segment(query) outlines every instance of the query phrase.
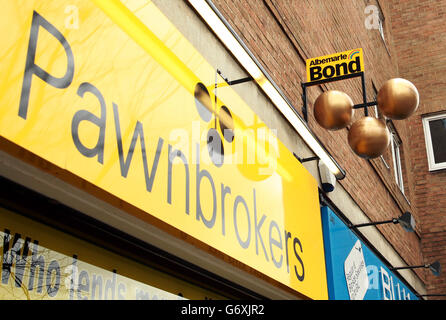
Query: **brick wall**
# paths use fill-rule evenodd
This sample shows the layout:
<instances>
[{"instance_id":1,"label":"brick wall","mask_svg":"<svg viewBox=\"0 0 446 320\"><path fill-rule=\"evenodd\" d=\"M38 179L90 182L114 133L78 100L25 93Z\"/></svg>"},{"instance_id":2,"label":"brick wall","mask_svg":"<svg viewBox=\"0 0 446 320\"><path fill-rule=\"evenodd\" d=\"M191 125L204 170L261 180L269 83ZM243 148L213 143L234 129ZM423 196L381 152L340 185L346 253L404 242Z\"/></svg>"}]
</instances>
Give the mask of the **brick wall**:
<instances>
[{"instance_id":1,"label":"brick wall","mask_svg":"<svg viewBox=\"0 0 446 320\"><path fill-rule=\"evenodd\" d=\"M378 1L385 17L386 29L385 42L381 37L379 30L367 30L364 23L366 16L364 12L366 5L378 3L372 0L368 1L288 0L213 0L213 2L265 68L301 115L301 83L306 81L305 59L352 49L362 47L364 52L368 100L374 99L373 85L378 89L388 79L399 76L396 53L390 28L392 18L389 12L388 1ZM312 104L323 90L334 89L344 91L357 103L362 102L361 81L356 78L314 87L310 87L307 91L309 126L347 173L346 179L339 181L356 202L372 221L385 220L398 216L405 210L413 211L418 227L420 222L416 211L409 202L414 195L411 163L407 155L404 160L407 189L405 197L395 184L392 161L387 161L391 168L386 168L383 161L379 159L368 161L355 156L350 149L347 140L348 129L332 132L321 128L315 121L312 110ZM379 229L409 265L422 263L420 236L420 229L415 233L408 233L392 225L381 225ZM395 121L394 124L402 140L405 156L410 143L410 136L406 121ZM363 111L356 110L355 119L363 116ZM423 270L416 270L422 280L425 275Z\"/></svg>"},{"instance_id":2,"label":"brick wall","mask_svg":"<svg viewBox=\"0 0 446 320\"><path fill-rule=\"evenodd\" d=\"M429 172L422 122L423 115L439 111L446 111L446 0L434 0L403 1L391 0L390 4L392 19L392 31L401 75L411 80L418 88L420 95L420 106L417 112L408 122L409 126L410 160L415 182L414 187L414 202L421 221L422 247L425 263L429 263L435 260L439 260L446 267L446 170L434 172ZM436 278L426 271L428 294L446 294L446 274Z\"/></svg>"}]
</instances>

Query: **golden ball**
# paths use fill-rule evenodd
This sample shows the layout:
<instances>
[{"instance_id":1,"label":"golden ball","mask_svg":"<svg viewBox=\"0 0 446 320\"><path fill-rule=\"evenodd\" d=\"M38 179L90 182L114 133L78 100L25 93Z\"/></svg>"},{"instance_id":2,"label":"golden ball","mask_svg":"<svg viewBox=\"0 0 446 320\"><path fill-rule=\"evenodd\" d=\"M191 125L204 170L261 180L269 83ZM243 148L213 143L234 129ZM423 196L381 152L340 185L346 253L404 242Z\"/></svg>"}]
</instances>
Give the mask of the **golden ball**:
<instances>
[{"instance_id":1,"label":"golden ball","mask_svg":"<svg viewBox=\"0 0 446 320\"><path fill-rule=\"evenodd\" d=\"M353 110L353 101L348 95L343 92L335 90L330 90L319 95L314 104L314 116L319 125L328 130L338 130L344 128L351 123L354 111Z\"/></svg>"},{"instance_id":2,"label":"golden ball","mask_svg":"<svg viewBox=\"0 0 446 320\"><path fill-rule=\"evenodd\" d=\"M377 106L386 117L396 120L400 120L408 118L411 115L417 110L419 103L419 94L417 89L410 81L400 78L396 78L386 81L379 91L377 98Z\"/></svg>"},{"instance_id":3,"label":"golden ball","mask_svg":"<svg viewBox=\"0 0 446 320\"><path fill-rule=\"evenodd\" d=\"M350 146L354 153L363 158L369 159L378 157L383 154L390 143L390 133L384 122L374 117L363 117L352 124L348 134L348 141Z\"/></svg>"}]
</instances>

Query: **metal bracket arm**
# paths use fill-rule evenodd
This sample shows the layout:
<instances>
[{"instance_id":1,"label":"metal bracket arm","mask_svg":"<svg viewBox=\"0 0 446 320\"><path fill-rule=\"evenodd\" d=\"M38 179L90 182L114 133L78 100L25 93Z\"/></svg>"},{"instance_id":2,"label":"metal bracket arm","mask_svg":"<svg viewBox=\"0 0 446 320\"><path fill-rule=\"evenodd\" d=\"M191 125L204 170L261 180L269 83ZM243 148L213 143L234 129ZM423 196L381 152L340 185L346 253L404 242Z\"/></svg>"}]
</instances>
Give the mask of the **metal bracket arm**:
<instances>
[{"instance_id":1,"label":"metal bracket arm","mask_svg":"<svg viewBox=\"0 0 446 320\"><path fill-rule=\"evenodd\" d=\"M243 78L230 81L229 79L225 77L219 69L217 69L217 73L221 76L226 83L231 86L232 85L240 84L243 83L248 82L254 80L251 76L250 76Z\"/></svg>"},{"instance_id":2,"label":"metal bracket arm","mask_svg":"<svg viewBox=\"0 0 446 320\"><path fill-rule=\"evenodd\" d=\"M364 112L365 116L368 116L368 111L367 107L372 106L377 104L376 101L370 102L366 101L367 94L366 93L366 89L365 76L363 71L358 73L352 74L332 79L327 79L311 82L302 83L302 105L303 103L302 110L303 116L305 121L308 122L307 98L306 90L308 86L313 86L322 84L330 82L338 81L357 77L361 77L361 81L363 100L363 104L358 104L353 106L354 109L364 108Z\"/></svg>"},{"instance_id":3,"label":"metal bracket arm","mask_svg":"<svg viewBox=\"0 0 446 320\"><path fill-rule=\"evenodd\" d=\"M305 158L301 158L294 153L293 154L297 159L298 161L302 163L312 161L319 160L319 158L320 157L316 156Z\"/></svg>"}]
</instances>

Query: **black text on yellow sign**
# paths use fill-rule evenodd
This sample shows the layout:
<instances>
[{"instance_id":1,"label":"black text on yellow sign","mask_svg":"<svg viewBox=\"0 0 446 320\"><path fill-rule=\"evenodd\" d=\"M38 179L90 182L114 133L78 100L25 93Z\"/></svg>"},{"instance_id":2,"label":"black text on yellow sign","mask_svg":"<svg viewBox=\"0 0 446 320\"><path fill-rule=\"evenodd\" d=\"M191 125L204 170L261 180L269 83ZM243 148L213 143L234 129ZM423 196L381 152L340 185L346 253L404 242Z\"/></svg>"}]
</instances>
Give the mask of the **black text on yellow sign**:
<instances>
[{"instance_id":1,"label":"black text on yellow sign","mask_svg":"<svg viewBox=\"0 0 446 320\"><path fill-rule=\"evenodd\" d=\"M307 78L307 82L311 82L330 79L334 79L349 75L356 74L364 71L363 53L362 48L356 49L324 56L313 58L306 60Z\"/></svg>"},{"instance_id":2,"label":"black text on yellow sign","mask_svg":"<svg viewBox=\"0 0 446 320\"><path fill-rule=\"evenodd\" d=\"M83 15L95 18L85 20L79 30L64 29L60 16L64 1L50 2L29 1L19 12L12 1L5 9L14 27L7 39L13 39L0 49L1 56L10 48L15 52L0 62L0 72L9 75L0 81L0 104L18 106L14 108L0 108L0 135L5 138L121 199L231 257L311 298L325 299L327 294L321 225L316 181L279 140L277 150L277 168L266 175L256 176L249 170L250 166L226 161L233 139L240 139L237 133L230 139L220 139L225 146L224 161L207 161L211 154L205 141L200 141L200 136L216 124L205 116L211 112L201 112L193 92L200 83L205 89L215 82L215 70L186 39L149 0L144 8L128 10L133 1L95 0L91 2L75 1ZM230 87L219 90L219 98L234 119L234 133L256 124L266 127L252 110ZM187 147L177 144L172 132L179 128L185 133ZM198 123L198 137L190 123Z\"/></svg>"},{"instance_id":3,"label":"black text on yellow sign","mask_svg":"<svg viewBox=\"0 0 446 320\"><path fill-rule=\"evenodd\" d=\"M23 118L27 118L32 79L34 75L53 87L63 89L70 86L74 75L75 63L71 47L63 35L51 24L38 13L34 11L30 38L27 55L27 65L24 76L18 115ZM266 261L270 253L274 265L278 268L282 268L283 262L283 257L275 258L273 247L282 248L282 242L284 242L287 272L290 272L290 261L294 262L293 269L295 277L300 281L304 281L305 271L304 264L300 254L303 250L300 240L286 229L282 231L275 220L269 221L269 236L265 242L260 232L267 217L264 213L258 220L257 217L256 188L252 195L253 202L251 207L241 194L235 198L233 206L234 217L233 224L239 245L246 250L251 244L251 227L248 228L248 234L245 240L239 225L239 208L244 207L247 213L254 212L254 230L257 252L261 244ZM96 97L101 107L101 116L99 117L84 109L80 110L75 113L71 123L71 133L74 145L83 156L96 159L102 165L104 161L106 118L106 102L101 92L92 84L84 81L77 90L77 94L82 97L88 93ZM156 151L150 170L149 155L146 151L146 144L143 123L138 121L133 131L132 142L125 157L118 105L113 102L113 113L114 117L121 176L126 178L130 168L137 143L141 144L141 154L143 162L145 186L147 191L151 192L157 175L160 156L164 148L165 143L163 138L158 138ZM200 167L200 148L197 144L197 160L195 173L196 189L196 219L203 222L205 226L211 229L215 226L217 215L217 196L214 179L209 171ZM35 63L34 59L39 35L39 27L44 28L60 42L64 49L67 57L67 67L64 77L56 78ZM169 186L167 192L167 202L172 203L172 187L173 163L176 157L182 160L189 173L189 163L185 154L169 145L168 169L167 176L169 180ZM79 127L84 120L99 128L98 139L93 147L88 147L83 143L79 133ZM201 189L205 181L212 186L213 210L211 218L207 217L203 211L201 204ZM231 193L231 188L221 183L221 193L222 205L224 205L226 195ZM186 184L186 190L185 213L190 214L190 205L189 200L190 191L189 184ZM223 222L221 231L224 236L226 227ZM222 219L224 220L225 211L222 211ZM290 258L292 253L294 259ZM268 255L268 246L270 250ZM190 180L189 176L186 181Z\"/></svg>"}]
</instances>

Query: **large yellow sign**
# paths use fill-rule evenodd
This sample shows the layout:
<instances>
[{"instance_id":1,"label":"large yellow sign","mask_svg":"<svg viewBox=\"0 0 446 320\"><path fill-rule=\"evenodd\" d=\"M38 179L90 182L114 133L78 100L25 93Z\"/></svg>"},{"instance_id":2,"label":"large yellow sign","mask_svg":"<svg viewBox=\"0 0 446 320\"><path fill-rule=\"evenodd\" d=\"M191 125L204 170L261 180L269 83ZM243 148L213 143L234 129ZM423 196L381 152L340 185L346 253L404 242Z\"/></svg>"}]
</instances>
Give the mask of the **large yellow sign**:
<instances>
[{"instance_id":1,"label":"large yellow sign","mask_svg":"<svg viewBox=\"0 0 446 320\"><path fill-rule=\"evenodd\" d=\"M15 1L1 0L3 18L0 22L2 45L0 49L0 136L142 210L149 216L177 229L306 296L315 299L327 299L327 291L321 222L316 181L238 95L220 77L216 86L216 71L159 10L152 2L137 0Z\"/></svg>"},{"instance_id":2,"label":"large yellow sign","mask_svg":"<svg viewBox=\"0 0 446 320\"><path fill-rule=\"evenodd\" d=\"M341 77L359 73L364 71L363 50L361 48L351 50L337 53L319 57L308 59L306 60L307 78L307 82L312 82L321 80L341 78Z\"/></svg>"}]
</instances>

